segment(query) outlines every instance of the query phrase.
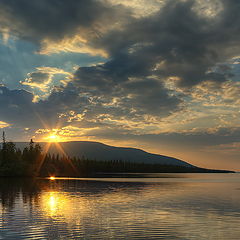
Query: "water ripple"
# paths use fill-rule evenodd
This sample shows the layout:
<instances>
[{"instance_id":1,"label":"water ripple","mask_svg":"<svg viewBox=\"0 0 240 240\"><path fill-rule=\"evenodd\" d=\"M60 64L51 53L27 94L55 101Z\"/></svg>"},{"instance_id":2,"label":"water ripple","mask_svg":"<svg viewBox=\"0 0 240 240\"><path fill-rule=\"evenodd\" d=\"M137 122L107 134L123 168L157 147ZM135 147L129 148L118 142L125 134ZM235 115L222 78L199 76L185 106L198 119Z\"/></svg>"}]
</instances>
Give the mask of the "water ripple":
<instances>
[{"instance_id":1,"label":"water ripple","mask_svg":"<svg viewBox=\"0 0 240 240\"><path fill-rule=\"evenodd\" d=\"M239 239L240 233L239 225L240 221L240 193L237 189L240 181L234 175L234 181L223 175L215 175L216 179L211 175L205 174L203 182L188 176L179 181L177 177L164 179L159 181L155 178L151 181L142 179L139 183L131 178L131 182L105 181L84 181L65 179L53 181L41 179L32 182L28 180L20 180L0 179L0 239L94 239L155 239L194 240L210 239L214 240Z\"/></svg>"}]
</instances>

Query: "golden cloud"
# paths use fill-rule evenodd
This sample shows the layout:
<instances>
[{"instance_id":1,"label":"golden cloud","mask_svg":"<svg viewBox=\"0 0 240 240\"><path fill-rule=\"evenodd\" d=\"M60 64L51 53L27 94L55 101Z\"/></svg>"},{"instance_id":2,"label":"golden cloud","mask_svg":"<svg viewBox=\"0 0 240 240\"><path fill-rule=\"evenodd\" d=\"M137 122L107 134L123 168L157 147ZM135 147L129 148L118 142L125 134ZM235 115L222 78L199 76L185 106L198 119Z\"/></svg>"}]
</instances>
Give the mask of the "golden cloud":
<instances>
[{"instance_id":1,"label":"golden cloud","mask_svg":"<svg viewBox=\"0 0 240 240\"><path fill-rule=\"evenodd\" d=\"M3 128L11 126L9 125L11 124L5 123L7 122L0 121L0 128Z\"/></svg>"},{"instance_id":2,"label":"golden cloud","mask_svg":"<svg viewBox=\"0 0 240 240\"><path fill-rule=\"evenodd\" d=\"M63 69L51 67L37 67L35 72L28 73L28 77L23 81L20 82L21 84L29 86L33 88L38 88L43 92L48 92L49 85L51 84L53 79L54 75L61 74L59 75L64 75L66 76L64 80L62 81L67 81L72 77L72 73L63 70Z\"/></svg>"},{"instance_id":3,"label":"golden cloud","mask_svg":"<svg viewBox=\"0 0 240 240\"><path fill-rule=\"evenodd\" d=\"M93 56L97 56L98 55L107 58L108 56L107 52L102 49L98 49L90 46L87 44L87 40L79 36L76 36L72 38L65 38L62 40L57 42L49 39L46 39L42 41L42 46L39 52L37 53L45 55L50 55L55 53L66 52L78 53L89 54Z\"/></svg>"}]
</instances>

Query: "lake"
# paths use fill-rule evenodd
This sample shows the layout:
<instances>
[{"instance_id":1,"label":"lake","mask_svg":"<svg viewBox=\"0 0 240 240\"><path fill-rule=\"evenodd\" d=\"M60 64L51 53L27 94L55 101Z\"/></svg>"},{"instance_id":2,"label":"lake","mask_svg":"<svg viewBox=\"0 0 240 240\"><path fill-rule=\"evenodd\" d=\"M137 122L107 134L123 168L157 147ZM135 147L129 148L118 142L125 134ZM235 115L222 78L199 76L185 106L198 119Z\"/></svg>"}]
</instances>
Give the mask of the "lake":
<instances>
[{"instance_id":1,"label":"lake","mask_svg":"<svg viewBox=\"0 0 240 240\"><path fill-rule=\"evenodd\" d=\"M4 178L0 179L0 239L128 239L178 239L191 240L204 239L221 240L232 239L236 240L240 238L240 174L148 174L146 178L141 178L137 175L133 175L123 178L119 176L108 178L70 179L12 179Z\"/></svg>"}]
</instances>

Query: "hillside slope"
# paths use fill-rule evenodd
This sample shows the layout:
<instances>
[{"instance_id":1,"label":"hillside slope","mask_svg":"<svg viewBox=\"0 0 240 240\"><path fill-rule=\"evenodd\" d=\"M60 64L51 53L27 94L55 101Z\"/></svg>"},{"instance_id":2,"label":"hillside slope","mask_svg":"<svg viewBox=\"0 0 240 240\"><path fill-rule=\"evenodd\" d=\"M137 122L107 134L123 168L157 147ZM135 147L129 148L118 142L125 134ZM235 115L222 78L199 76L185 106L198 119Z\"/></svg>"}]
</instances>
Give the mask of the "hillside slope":
<instances>
[{"instance_id":1,"label":"hillside slope","mask_svg":"<svg viewBox=\"0 0 240 240\"><path fill-rule=\"evenodd\" d=\"M116 160L128 161L129 162L158 164L179 166L194 167L194 166L188 163L178 159L162 155L154 154L149 153L145 151L139 149L133 148L115 147L104 144L98 142L82 141L73 141L71 142L64 142L58 143L67 155L71 157L83 157L93 160L107 161ZM62 152L58 149L56 144L52 143L51 144L49 149L49 153L59 153L61 156ZM16 143L17 147L23 149L29 143L25 143ZM43 148L48 143L41 143Z\"/></svg>"}]
</instances>

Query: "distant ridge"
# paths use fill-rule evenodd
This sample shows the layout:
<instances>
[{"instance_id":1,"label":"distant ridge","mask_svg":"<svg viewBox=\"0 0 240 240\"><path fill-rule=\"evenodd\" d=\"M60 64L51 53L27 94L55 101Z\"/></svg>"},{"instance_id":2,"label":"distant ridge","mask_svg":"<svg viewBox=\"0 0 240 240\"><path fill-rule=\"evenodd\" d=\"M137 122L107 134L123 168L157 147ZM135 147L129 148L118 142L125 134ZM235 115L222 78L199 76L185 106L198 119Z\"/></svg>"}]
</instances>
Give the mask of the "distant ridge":
<instances>
[{"instance_id":1,"label":"distant ridge","mask_svg":"<svg viewBox=\"0 0 240 240\"><path fill-rule=\"evenodd\" d=\"M85 141L72 141L70 142L59 142L59 143L66 154L71 157L84 157L88 159L95 160L103 161L120 160L129 162L142 163L156 164L169 165L189 167L194 167L194 166L186 162L172 157L161 155L149 153L140 149L133 148L119 147L110 146L99 142ZM62 153L56 146L56 144L52 143L49 149L49 153L62 154ZM16 142L16 146L22 150L28 143L24 142ZM40 145L43 147L48 143L40 142Z\"/></svg>"}]
</instances>

